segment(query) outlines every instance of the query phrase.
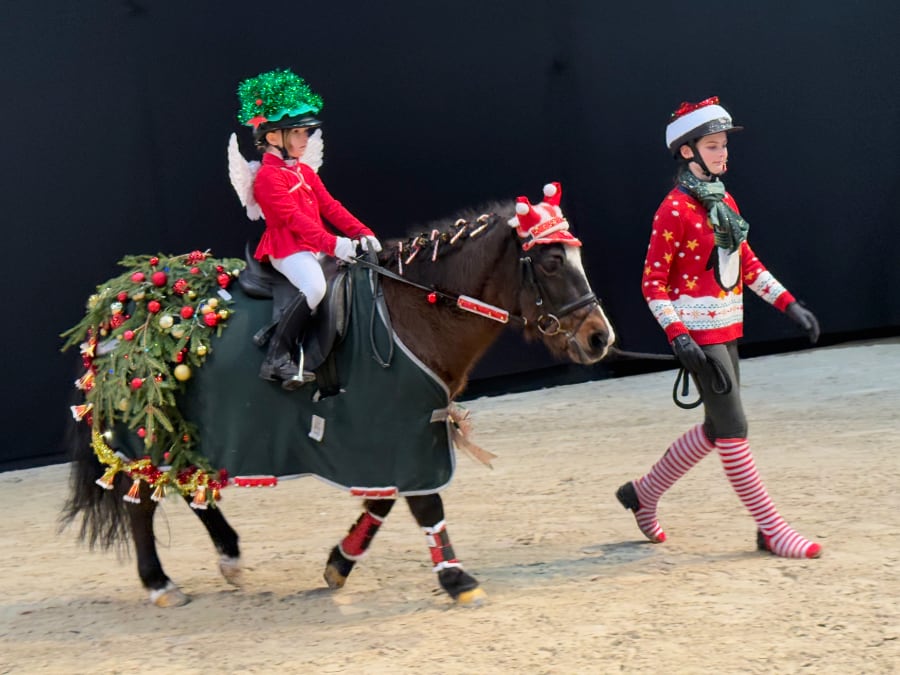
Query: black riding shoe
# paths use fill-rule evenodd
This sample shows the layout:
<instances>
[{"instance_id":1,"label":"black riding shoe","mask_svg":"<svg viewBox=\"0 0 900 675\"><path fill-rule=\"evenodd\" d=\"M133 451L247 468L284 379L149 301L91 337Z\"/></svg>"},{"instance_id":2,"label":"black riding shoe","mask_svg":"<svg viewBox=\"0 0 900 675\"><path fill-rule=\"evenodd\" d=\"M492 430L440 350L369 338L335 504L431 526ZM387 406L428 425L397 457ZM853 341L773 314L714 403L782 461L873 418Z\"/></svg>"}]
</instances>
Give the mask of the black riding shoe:
<instances>
[{"instance_id":1,"label":"black riding shoe","mask_svg":"<svg viewBox=\"0 0 900 675\"><path fill-rule=\"evenodd\" d=\"M633 482L628 482L619 487L615 495L624 508L637 512L640 508L640 503Z\"/></svg>"}]
</instances>

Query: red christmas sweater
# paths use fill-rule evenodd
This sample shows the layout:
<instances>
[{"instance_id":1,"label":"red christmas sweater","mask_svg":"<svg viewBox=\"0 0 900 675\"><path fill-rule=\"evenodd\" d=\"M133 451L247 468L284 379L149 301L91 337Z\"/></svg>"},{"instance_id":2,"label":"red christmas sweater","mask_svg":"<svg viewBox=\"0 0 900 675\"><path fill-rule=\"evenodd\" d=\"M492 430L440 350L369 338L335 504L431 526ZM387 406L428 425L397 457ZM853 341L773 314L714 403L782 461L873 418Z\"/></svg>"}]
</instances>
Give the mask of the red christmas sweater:
<instances>
[{"instance_id":1,"label":"red christmas sweater","mask_svg":"<svg viewBox=\"0 0 900 675\"><path fill-rule=\"evenodd\" d=\"M651 311L671 341L680 334L689 333L698 344L719 344L740 338L743 334L743 289L745 285L766 301L782 311L795 299L767 270L745 240L734 254L715 246L713 229L706 210L699 201L676 186L665 198L656 212L642 279L643 294ZM727 192L723 201L738 213L738 206Z\"/></svg>"},{"instance_id":2,"label":"red christmas sweater","mask_svg":"<svg viewBox=\"0 0 900 675\"><path fill-rule=\"evenodd\" d=\"M264 261L270 257L281 258L302 251L320 252L333 255L337 239L336 235L326 229L323 220L349 238L359 238L363 236L374 236L373 232L352 215L342 204L331 196L312 167L298 162L290 165L272 153L265 153L254 182L254 195L264 215L266 227L255 253L257 259Z\"/></svg>"}]
</instances>

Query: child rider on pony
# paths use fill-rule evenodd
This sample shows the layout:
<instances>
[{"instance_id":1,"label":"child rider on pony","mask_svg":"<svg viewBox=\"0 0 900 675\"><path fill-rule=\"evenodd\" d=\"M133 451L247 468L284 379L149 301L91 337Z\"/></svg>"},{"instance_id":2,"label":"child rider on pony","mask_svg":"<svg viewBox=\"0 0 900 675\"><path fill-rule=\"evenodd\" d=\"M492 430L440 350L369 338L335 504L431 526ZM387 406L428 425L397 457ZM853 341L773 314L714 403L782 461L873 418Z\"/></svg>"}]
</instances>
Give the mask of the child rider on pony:
<instances>
[{"instance_id":1,"label":"child rider on pony","mask_svg":"<svg viewBox=\"0 0 900 675\"><path fill-rule=\"evenodd\" d=\"M323 106L322 98L313 92L302 78L287 69L266 72L241 82L237 90L240 106L238 117L242 124L252 127L256 147L263 155L253 186L253 195L265 218L266 227L253 256L257 259L269 262L297 288L299 293L283 311L259 373L262 379L282 381L282 388L292 390L302 385L303 380L293 354L312 313L326 294L326 281L319 259L324 254L349 262L356 254L357 240L361 241L363 250L381 251L381 245L373 233L330 194L314 169L301 161L311 133L322 124L316 116ZM326 222L340 234L335 234L324 226Z\"/></svg>"}]
</instances>

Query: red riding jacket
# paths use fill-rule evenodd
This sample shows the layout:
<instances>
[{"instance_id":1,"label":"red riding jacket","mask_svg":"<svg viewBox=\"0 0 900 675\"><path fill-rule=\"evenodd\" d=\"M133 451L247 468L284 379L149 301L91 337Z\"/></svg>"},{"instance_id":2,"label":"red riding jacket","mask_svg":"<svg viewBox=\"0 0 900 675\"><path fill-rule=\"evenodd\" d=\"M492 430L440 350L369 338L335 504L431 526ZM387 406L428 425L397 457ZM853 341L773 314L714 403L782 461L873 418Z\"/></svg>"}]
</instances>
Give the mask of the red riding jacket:
<instances>
[{"instance_id":1,"label":"red riding jacket","mask_svg":"<svg viewBox=\"0 0 900 675\"><path fill-rule=\"evenodd\" d=\"M325 227L323 220L342 234L352 239L375 235L342 205L329 194L322 181L312 168L300 162L290 165L272 153L265 153L254 183L254 195L266 219L266 227L255 253L257 259L265 261L270 257L281 258L302 251L333 255L337 237Z\"/></svg>"}]
</instances>

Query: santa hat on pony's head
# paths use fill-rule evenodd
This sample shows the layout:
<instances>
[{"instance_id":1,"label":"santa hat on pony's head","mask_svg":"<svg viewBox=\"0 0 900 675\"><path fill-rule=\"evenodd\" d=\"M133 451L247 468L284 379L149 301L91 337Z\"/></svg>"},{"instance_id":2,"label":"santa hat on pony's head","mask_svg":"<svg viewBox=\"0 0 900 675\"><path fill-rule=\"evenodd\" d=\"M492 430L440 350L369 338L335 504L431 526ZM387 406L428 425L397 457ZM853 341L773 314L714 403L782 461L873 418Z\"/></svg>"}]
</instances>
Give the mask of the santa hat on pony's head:
<instances>
[{"instance_id":1,"label":"santa hat on pony's head","mask_svg":"<svg viewBox=\"0 0 900 675\"><path fill-rule=\"evenodd\" d=\"M509 226L516 228L519 237L526 240L522 245L523 250L527 251L537 244L560 243L572 246L582 246L581 242L569 232L569 224L563 215L559 205L561 196L561 185L557 182L545 184L543 191L544 198L538 205L532 205L524 195L517 198L515 207L516 215L508 221Z\"/></svg>"}]
</instances>

